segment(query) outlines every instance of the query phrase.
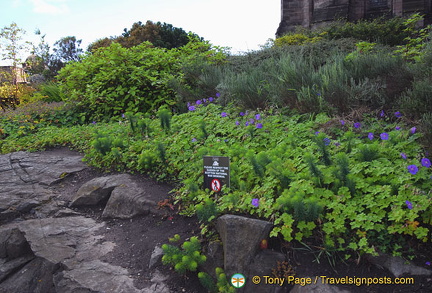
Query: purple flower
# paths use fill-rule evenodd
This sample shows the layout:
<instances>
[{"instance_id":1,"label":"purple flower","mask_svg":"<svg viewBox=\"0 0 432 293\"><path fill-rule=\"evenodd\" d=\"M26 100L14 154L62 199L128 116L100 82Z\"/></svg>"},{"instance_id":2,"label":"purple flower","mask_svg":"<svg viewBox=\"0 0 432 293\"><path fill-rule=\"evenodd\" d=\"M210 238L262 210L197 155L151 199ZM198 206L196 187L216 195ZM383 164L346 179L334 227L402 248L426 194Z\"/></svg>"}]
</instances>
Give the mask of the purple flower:
<instances>
[{"instance_id":1,"label":"purple flower","mask_svg":"<svg viewBox=\"0 0 432 293\"><path fill-rule=\"evenodd\" d=\"M339 148L340 144L339 142L335 142L334 144L337 148L338 146Z\"/></svg>"},{"instance_id":2,"label":"purple flower","mask_svg":"<svg viewBox=\"0 0 432 293\"><path fill-rule=\"evenodd\" d=\"M411 210L413 207L411 202L407 200L405 202L407 206L407 208Z\"/></svg>"},{"instance_id":3,"label":"purple flower","mask_svg":"<svg viewBox=\"0 0 432 293\"><path fill-rule=\"evenodd\" d=\"M214 98L213 97L209 97L208 101L209 99L209 102L213 102L214 100Z\"/></svg>"},{"instance_id":4,"label":"purple flower","mask_svg":"<svg viewBox=\"0 0 432 293\"><path fill-rule=\"evenodd\" d=\"M314 133L316 134L314 135L317 135L321 132L318 131Z\"/></svg>"},{"instance_id":5,"label":"purple flower","mask_svg":"<svg viewBox=\"0 0 432 293\"><path fill-rule=\"evenodd\" d=\"M423 158L421 161L421 163L423 167L430 168L431 166L431 161L427 158Z\"/></svg>"},{"instance_id":6,"label":"purple flower","mask_svg":"<svg viewBox=\"0 0 432 293\"><path fill-rule=\"evenodd\" d=\"M94 121L91 123L95 125L97 123Z\"/></svg>"},{"instance_id":7,"label":"purple flower","mask_svg":"<svg viewBox=\"0 0 432 293\"><path fill-rule=\"evenodd\" d=\"M196 105L201 105L202 104L202 100L197 100L196 103Z\"/></svg>"},{"instance_id":8,"label":"purple flower","mask_svg":"<svg viewBox=\"0 0 432 293\"><path fill-rule=\"evenodd\" d=\"M429 266L431 266L431 262L427 261L425 264Z\"/></svg>"},{"instance_id":9,"label":"purple flower","mask_svg":"<svg viewBox=\"0 0 432 293\"><path fill-rule=\"evenodd\" d=\"M406 154L402 152L401 154L400 152L400 156L404 159L406 160L407 158Z\"/></svg>"},{"instance_id":10,"label":"purple flower","mask_svg":"<svg viewBox=\"0 0 432 293\"><path fill-rule=\"evenodd\" d=\"M247 121L245 124L245 126L249 126L249 122Z\"/></svg>"},{"instance_id":11,"label":"purple flower","mask_svg":"<svg viewBox=\"0 0 432 293\"><path fill-rule=\"evenodd\" d=\"M251 202L254 207L259 207L259 199L257 198L252 199L252 202Z\"/></svg>"},{"instance_id":12,"label":"purple flower","mask_svg":"<svg viewBox=\"0 0 432 293\"><path fill-rule=\"evenodd\" d=\"M244 116L246 114L244 112L240 112L239 114L240 116Z\"/></svg>"},{"instance_id":13,"label":"purple flower","mask_svg":"<svg viewBox=\"0 0 432 293\"><path fill-rule=\"evenodd\" d=\"M398 126L397 127L396 125L395 130L400 130L402 128Z\"/></svg>"},{"instance_id":14,"label":"purple flower","mask_svg":"<svg viewBox=\"0 0 432 293\"><path fill-rule=\"evenodd\" d=\"M125 114L124 113L120 116L123 118L125 118Z\"/></svg>"},{"instance_id":15,"label":"purple flower","mask_svg":"<svg viewBox=\"0 0 432 293\"><path fill-rule=\"evenodd\" d=\"M256 114L255 117L256 120L260 120L261 117L260 114Z\"/></svg>"},{"instance_id":16,"label":"purple flower","mask_svg":"<svg viewBox=\"0 0 432 293\"><path fill-rule=\"evenodd\" d=\"M407 168L409 172L413 175L417 174L418 170L418 167L415 165L409 165Z\"/></svg>"},{"instance_id":17,"label":"purple flower","mask_svg":"<svg viewBox=\"0 0 432 293\"><path fill-rule=\"evenodd\" d=\"M344 120L340 120L340 122L342 126L345 125L345 121Z\"/></svg>"},{"instance_id":18,"label":"purple flower","mask_svg":"<svg viewBox=\"0 0 432 293\"><path fill-rule=\"evenodd\" d=\"M221 94L219 93L217 93L215 94L217 98L219 98Z\"/></svg>"},{"instance_id":19,"label":"purple flower","mask_svg":"<svg viewBox=\"0 0 432 293\"><path fill-rule=\"evenodd\" d=\"M331 140L328 138L324 138L323 140L325 145L328 146L330 144Z\"/></svg>"},{"instance_id":20,"label":"purple flower","mask_svg":"<svg viewBox=\"0 0 432 293\"><path fill-rule=\"evenodd\" d=\"M410 130L410 131L413 135L416 131L416 127L412 127Z\"/></svg>"},{"instance_id":21,"label":"purple flower","mask_svg":"<svg viewBox=\"0 0 432 293\"><path fill-rule=\"evenodd\" d=\"M357 129L361 127L361 124L359 122L355 122L357 123L354 123L354 128L356 128Z\"/></svg>"},{"instance_id":22,"label":"purple flower","mask_svg":"<svg viewBox=\"0 0 432 293\"><path fill-rule=\"evenodd\" d=\"M263 124L261 123L257 123L256 126L256 128L261 129L263 126Z\"/></svg>"},{"instance_id":23,"label":"purple flower","mask_svg":"<svg viewBox=\"0 0 432 293\"><path fill-rule=\"evenodd\" d=\"M386 133L381 133L380 136L381 139L384 140L388 140L389 139L389 135Z\"/></svg>"},{"instance_id":24,"label":"purple flower","mask_svg":"<svg viewBox=\"0 0 432 293\"><path fill-rule=\"evenodd\" d=\"M195 106L189 106L188 109L190 111L195 111L196 107L195 109Z\"/></svg>"},{"instance_id":25,"label":"purple flower","mask_svg":"<svg viewBox=\"0 0 432 293\"><path fill-rule=\"evenodd\" d=\"M380 116L380 117L384 117L385 115L384 111L382 110L381 109Z\"/></svg>"},{"instance_id":26,"label":"purple flower","mask_svg":"<svg viewBox=\"0 0 432 293\"><path fill-rule=\"evenodd\" d=\"M249 119L250 124L254 124L255 120L251 118L250 121Z\"/></svg>"},{"instance_id":27,"label":"purple flower","mask_svg":"<svg viewBox=\"0 0 432 293\"><path fill-rule=\"evenodd\" d=\"M368 138L371 140L375 139L374 138L374 134L370 132L368 135Z\"/></svg>"},{"instance_id":28,"label":"purple flower","mask_svg":"<svg viewBox=\"0 0 432 293\"><path fill-rule=\"evenodd\" d=\"M203 98L203 102L206 103L207 103L207 99L205 98Z\"/></svg>"},{"instance_id":29,"label":"purple flower","mask_svg":"<svg viewBox=\"0 0 432 293\"><path fill-rule=\"evenodd\" d=\"M237 121L234 123L238 126L241 124L239 123L241 122Z\"/></svg>"},{"instance_id":30,"label":"purple flower","mask_svg":"<svg viewBox=\"0 0 432 293\"><path fill-rule=\"evenodd\" d=\"M198 140L195 138L194 138L190 141L195 142Z\"/></svg>"},{"instance_id":31,"label":"purple flower","mask_svg":"<svg viewBox=\"0 0 432 293\"><path fill-rule=\"evenodd\" d=\"M393 114L398 118L399 118L403 115L398 111Z\"/></svg>"},{"instance_id":32,"label":"purple flower","mask_svg":"<svg viewBox=\"0 0 432 293\"><path fill-rule=\"evenodd\" d=\"M226 117L229 115L225 112L222 112L221 115L221 117Z\"/></svg>"}]
</instances>

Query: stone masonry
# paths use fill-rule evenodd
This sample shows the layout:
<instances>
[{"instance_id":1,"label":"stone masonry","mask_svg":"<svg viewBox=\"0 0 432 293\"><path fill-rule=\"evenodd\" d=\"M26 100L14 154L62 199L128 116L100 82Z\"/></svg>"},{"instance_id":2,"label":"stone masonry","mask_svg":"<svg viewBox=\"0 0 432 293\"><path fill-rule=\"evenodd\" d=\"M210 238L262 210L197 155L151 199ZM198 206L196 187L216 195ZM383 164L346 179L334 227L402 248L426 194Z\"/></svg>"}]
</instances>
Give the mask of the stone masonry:
<instances>
[{"instance_id":1,"label":"stone masonry","mask_svg":"<svg viewBox=\"0 0 432 293\"><path fill-rule=\"evenodd\" d=\"M351 21L356 21L362 19L372 18L383 15L391 17L408 15L417 12L424 14L426 23L432 23L432 7L431 0L281 0L281 21L275 36L279 37L290 31L294 31L297 27L316 28L334 20L342 18Z\"/></svg>"}]
</instances>

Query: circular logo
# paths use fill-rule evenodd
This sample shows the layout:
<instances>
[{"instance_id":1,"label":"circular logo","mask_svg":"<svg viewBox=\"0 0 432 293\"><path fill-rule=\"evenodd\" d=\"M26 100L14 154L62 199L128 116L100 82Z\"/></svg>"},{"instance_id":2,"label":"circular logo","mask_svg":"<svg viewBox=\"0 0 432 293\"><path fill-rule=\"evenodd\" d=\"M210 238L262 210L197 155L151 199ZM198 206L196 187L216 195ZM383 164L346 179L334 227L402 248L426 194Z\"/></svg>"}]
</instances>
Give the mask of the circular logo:
<instances>
[{"instance_id":1,"label":"circular logo","mask_svg":"<svg viewBox=\"0 0 432 293\"><path fill-rule=\"evenodd\" d=\"M219 180L217 179L213 179L211 182L211 189L216 192L219 192L221 189L221 184Z\"/></svg>"},{"instance_id":2,"label":"circular logo","mask_svg":"<svg viewBox=\"0 0 432 293\"><path fill-rule=\"evenodd\" d=\"M245 276L237 273L232 276L230 281L231 281L232 286L236 288L240 288L244 286L245 284Z\"/></svg>"}]
</instances>

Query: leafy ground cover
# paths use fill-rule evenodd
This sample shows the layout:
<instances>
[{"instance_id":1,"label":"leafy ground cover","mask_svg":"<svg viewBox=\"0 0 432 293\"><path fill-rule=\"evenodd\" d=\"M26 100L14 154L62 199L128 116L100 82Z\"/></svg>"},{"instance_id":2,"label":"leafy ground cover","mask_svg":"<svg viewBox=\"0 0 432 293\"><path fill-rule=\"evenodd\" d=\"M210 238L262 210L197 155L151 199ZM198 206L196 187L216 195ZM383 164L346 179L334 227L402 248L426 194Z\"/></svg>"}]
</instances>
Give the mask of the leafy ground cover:
<instances>
[{"instance_id":1,"label":"leafy ground cover","mask_svg":"<svg viewBox=\"0 0 432 293\"><path fill-rule=\"evenodd\" d=\"M430 159L417 142L421 135L416 128L405 125L403 112L369 114L360 119L332 118L325 115L292 115L275 110L259 111L242 111L234 107L224 107L214 104L216 96L188 104L189 113L171 116L170 112L163 108L154 116L127 113L118 117L118 122L100 123L62 128L52 126L42 127L35 133L20 137L7 137L1 141L1 152L5 153L21 149L35 150L57 145L68 145L86 152L86 159L89 164L102 169L146 173L160 180L176 181L175 199L182 204L184 215L198 214L203 234L212 235L212 219L223 213L247 214L274 222L275 226L270 236L302 242L312 238L325 250L342 252L345 259L357 254L385 252L414 258L416 252L413 244L430 243L432 218L432 173ZM211 191L202 189L202 158L206 155L231 157L231 186L217 195Z\"/></svg>"}]
</instances>

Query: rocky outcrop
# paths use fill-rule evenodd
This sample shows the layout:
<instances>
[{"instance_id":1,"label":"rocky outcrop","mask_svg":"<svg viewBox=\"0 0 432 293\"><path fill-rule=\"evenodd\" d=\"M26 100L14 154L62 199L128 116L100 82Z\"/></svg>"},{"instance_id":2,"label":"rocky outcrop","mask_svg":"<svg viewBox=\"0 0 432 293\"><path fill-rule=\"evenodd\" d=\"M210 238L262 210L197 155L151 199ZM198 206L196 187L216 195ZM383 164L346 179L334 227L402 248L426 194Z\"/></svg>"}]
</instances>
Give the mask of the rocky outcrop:
<instances>
[{"instance_id":1,"label":"rocky outcrop","mask_svg":"<svg viewBox=\"0 0 432 293\"><path fill-rule=\"evenodd\" d=\"M171 292L166 284L167 277L160 273L154 265L151 266L154 271L148 273L150 280L146 288L139 289L135 287L134 281L128 269L100 261L116 247L116 243L104 240L104 230L109 229L104 221L98 221L84 216L77 210L73 210L67 207L71 199L71 207L95 205L107 203L103 214L105 218L130 218L139 214L147 214L158 205L150 197L148 192L144 190L127 174L97 178L83 185L75 195L66 195L57 193L56 186L69 175L88 168L82 161L82 155L65 150L60 151L35 153L18 152L0 156L0 293L20 293L24 292L41 293L79 293L110 292L138 293Z\"/></svg>"},{"instance_id":2,"label":"rocky outcrop","mask_svg":"<svg viewBox=\"0 0 432 293\"><path fill-rule=\"evenodd\" d=\"M15 152L7 155L0 155L0 223L15 218L21 214L30 212L33 209L48 201L55 195L49 187L62 179L68 175L82 170L88 167L82 161L82 156L72 152L69 156L61 156L55 153L44 152L38 153Z\"/></svg>"},{"instance_id":3,"label":"rocky outcrop","mask_svg":"<svg viewBox=\"0 0 432 293\"><path fill-rule=\"evenodd\" d=\"M131 175L125 174L96 178L88 182L81 187L73 198L70 204L71 207L82 206L91 206L100 204L106 202L106 204L102 216L104 218L113 218L128 219L138 215L145 215L149 213L150 209L155 207L157 203L149 198L149 194L135 183Z\"/></svg>"}]
</instances>

